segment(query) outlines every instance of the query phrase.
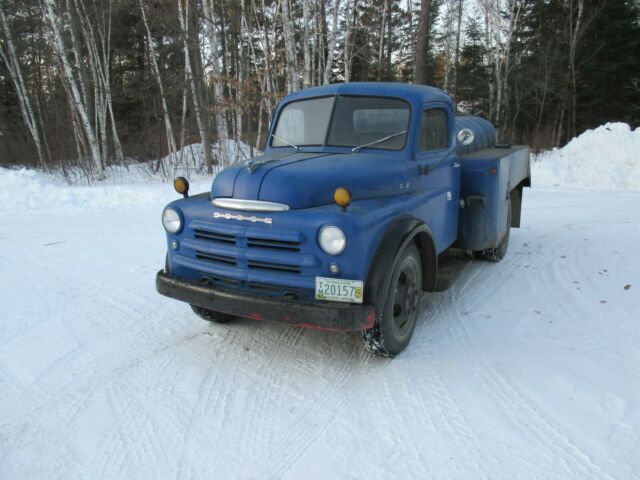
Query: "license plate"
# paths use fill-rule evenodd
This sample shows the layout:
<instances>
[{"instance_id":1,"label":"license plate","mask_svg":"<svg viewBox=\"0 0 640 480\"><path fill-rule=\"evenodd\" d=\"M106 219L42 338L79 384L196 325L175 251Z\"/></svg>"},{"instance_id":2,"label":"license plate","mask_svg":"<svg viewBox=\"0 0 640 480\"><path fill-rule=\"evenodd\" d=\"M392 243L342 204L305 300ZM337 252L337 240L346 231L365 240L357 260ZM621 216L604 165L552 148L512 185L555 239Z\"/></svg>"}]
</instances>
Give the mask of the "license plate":
<instances>
[{"instance_id":1,"label":"license plate","mask_svg":"<svg viewBox=\"0 0 640 480\"><path fill-rule=\"evenodd\" d=\"M318 300L352 303L363 303L363 282L358 280L351 280L320 277L315 277L315 298Z\"/></svg>"}]
</instances>

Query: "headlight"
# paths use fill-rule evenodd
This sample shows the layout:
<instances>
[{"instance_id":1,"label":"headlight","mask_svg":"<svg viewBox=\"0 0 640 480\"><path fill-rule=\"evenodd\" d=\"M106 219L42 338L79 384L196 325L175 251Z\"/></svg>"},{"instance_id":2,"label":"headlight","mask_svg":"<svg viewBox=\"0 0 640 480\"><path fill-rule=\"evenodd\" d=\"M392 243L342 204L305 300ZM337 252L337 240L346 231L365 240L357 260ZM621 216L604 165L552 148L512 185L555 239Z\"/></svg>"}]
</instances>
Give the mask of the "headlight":
<instances>
[{"instance_id":1,"label":"headlight","mask_svg":"<svg viewBox=\"0 0 640 480\"><path fill-rule=\"evenodd\" d=\"M180 214L173 208L168 207L163 210L162 216L162 221L163 225L167 232L172 233L177 233L181 230L182 226L182 220Z\"/></svg>"},{"instance_id":2,"label":"headlight","mask_svg":"<svg viewBox=\"0 0 640 480\"><path fill-rule=\"evenodd\" d=\"M325 226L320 229L318 239L322 250L328 254L333 255L338 255L346 248L346 238L341 229L335 226Z\"/></svg>"}]
</instances>

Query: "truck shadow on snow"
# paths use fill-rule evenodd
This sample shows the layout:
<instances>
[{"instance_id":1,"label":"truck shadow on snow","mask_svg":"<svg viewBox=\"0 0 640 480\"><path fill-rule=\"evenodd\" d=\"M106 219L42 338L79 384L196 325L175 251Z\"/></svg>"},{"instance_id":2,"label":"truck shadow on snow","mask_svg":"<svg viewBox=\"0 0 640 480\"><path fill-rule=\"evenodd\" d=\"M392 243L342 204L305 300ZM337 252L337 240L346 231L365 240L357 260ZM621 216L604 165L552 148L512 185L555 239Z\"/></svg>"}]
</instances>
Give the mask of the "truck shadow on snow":
<instances>
[{"instance_id":1,"label":"truck shadow on snow","mask_svg":"<svg viewBox=\"0 0 640 480\"><path fill-rule=\"evenodd\" d=\"M465 256L462 251L456 250L449 250L438 257L438 278L435 292L444 292L450 288L456 281L464 270L473 260Z\"/></svg>"}]
</instances>

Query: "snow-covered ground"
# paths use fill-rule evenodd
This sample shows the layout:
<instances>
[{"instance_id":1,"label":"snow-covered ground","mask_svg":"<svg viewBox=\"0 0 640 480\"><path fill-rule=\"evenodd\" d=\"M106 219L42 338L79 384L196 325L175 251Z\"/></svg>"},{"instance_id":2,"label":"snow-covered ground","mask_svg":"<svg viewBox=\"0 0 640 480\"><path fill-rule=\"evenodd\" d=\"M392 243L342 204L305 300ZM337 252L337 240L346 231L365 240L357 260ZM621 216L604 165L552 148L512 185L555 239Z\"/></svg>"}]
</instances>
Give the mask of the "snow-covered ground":
<instances>
[{"instance_id":1,"label":"snow-covered ground","mask_svg":"<svg viewBox=\"0 0 640 480\"><path fill-rule=\"evenodd\" d=\"M154 274L163 264L165 245L159 215L165 201L176 197L168 183L152 182L68 188L49 176L0 169L0 478L122 479L143 478L297 479L358 478L640 478L640 234L640 190L612 191L616 185L599 184L600 191L561 188L525 190L523 228L513 230L507 258L499 264L450 258L448 269L455 272L453 284L443 292L426 295L415 335L407 350L392 361L369 356L362 347L358 335L317 332L274 323L241 320L227 325L211 325L194 316L187 305L160 296L154 290Z\"/></svg>"}]
</instances>

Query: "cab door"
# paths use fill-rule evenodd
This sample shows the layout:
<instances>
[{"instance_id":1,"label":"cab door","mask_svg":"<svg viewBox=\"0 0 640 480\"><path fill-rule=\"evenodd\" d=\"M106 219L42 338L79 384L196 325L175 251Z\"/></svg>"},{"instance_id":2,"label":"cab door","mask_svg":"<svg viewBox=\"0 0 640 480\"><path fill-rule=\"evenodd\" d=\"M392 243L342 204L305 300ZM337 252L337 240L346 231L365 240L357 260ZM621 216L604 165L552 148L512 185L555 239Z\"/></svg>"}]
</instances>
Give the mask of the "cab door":
<instances>
[{"instance_id":1,"label":"cab door","mask_svg":"<svg viewBox=\"0 0 640 480\"><path fill-rule=\"evenodd\" d=\"M420 176L419 184L425 199L425 204L423 208L423 217L436 236L437 247L439 252L453 243L457 235L460 171L459 159L455 152L455 129L454 116L450 105L446 103L433 103L424 106L419 119L419 125L414 148L415 156L414 160Z\"/></svg>"}]
</instances>

